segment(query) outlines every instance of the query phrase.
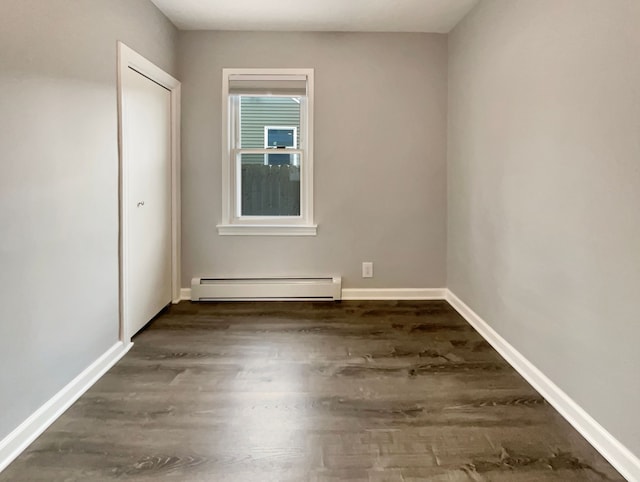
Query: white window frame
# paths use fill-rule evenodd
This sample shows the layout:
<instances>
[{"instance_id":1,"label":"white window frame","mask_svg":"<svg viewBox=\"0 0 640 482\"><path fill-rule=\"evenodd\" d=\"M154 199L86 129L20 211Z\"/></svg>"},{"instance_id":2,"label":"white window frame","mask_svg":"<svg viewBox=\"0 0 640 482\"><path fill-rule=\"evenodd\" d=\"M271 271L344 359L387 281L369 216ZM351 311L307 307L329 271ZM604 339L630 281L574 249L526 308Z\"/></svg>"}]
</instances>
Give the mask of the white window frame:
<instances>
[{"instance_id":1,"label":"white window frame","mask_svg":"<svg viewBox=\"0 0 640 482\"><path fill-rule=\"evenodd\" d=\"M218 235L287 236L316 236L318 226L314 223L313 212L313 129L314 69L230 69L224 68L222 74L222 222L217 225ZM273 154L275 149L248 149L235 147L239 142L239 127L240 115L238 98L229 95L229 79L231 75L270 76L276 75L289 76L307 76L307 96L300 98L301 109L300 132L301 145L297 147L297 135L295 148L286 148L288 154L298 154L301 160L300 167L301 192L299 216L240 216L240 188L239 163L240 153L253 154ZM232 115L234 109L237 114L234 119Z\"/></svg>"},{"instance_id":2,"label":"white window frame","mask_svg":"<svg viewBox=\"0 0 640 482\"><path fill-rule=\"evenodd\" d=\"M284 130L293 130L293 146L289 146L275 150L273 153L283 153L278 151L286 150L285 151L298 148L297 141L297 126L264 125L264 140L263 144L265 149L269 149L274 150L274 148L268 145L268 134L270 129L277 130L275 129ZM294 156L292 165L297 166L299 165L298 157ZM268 163L268 154L264 154L264 164L267 165Z\"/></svg>"}]
</instances>

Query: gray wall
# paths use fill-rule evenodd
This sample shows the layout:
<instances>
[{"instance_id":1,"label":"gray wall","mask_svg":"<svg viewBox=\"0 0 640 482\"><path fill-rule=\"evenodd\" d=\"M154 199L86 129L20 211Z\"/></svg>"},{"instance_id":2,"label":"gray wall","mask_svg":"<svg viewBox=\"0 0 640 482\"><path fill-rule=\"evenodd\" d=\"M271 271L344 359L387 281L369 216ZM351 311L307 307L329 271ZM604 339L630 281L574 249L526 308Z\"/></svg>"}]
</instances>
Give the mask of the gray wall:
<instances>
[{"instance_id":1,"label":"gray wall","mask_svg":"<svg viewBox=\"0 0 640 482\"><path fill-rule=\"evenodd\" d=\"M1 0L0 9L0 149L2 153L2 174L0 178L0 349L0 440L118 340L118 179L116 77L116 41L120 39L168 71L175 72L175 47L177 31L148 0Z\"/></svg>"},{"instance_id":2,"label":"gray wall","mask_svg":"<svg viewBox=\"0 0 640 482\"><path fill-rule=\"evenodd\" d=\"M446 209L446 36L432 34L289 33L209 32L179 32L179 75L183 83L183 141L182 201L183 223L183 286L188 286L193 275L213 275L342 274L345 287L441 287L445 285ZM315 68L315 215L319 228L317 237L252 237L218 236L215 225L221 221L221 69L225 67L294 67ZM375 278L367 280L361 278L361 261L375 262Z\"/></svg>"},{"instance_id":3,"label":"gray wall","mask_svg":"<svg viewBox=\"0 0 640 482\"><path fill-rule=\"evenodd\" d=\"M640 2L633 0L606 2L598 0L483 0L449 37L448 287L631 450L640 455L638 412L640 406L638 294L640 283L640 28Z\"/></svg>"}]
</instances>

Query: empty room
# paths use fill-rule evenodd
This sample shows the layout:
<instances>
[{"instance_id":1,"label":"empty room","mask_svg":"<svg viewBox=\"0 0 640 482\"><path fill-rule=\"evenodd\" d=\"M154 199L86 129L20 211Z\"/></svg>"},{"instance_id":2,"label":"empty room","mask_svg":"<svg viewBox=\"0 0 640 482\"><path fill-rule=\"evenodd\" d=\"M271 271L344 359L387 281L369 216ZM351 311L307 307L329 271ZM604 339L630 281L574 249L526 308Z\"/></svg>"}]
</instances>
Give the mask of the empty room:
<instances>
[{"instance_id":1,"label":"empty room","mask_svg":"<svg viewBox=\"0 0 640 482\"><path fill-rule=\"evenodd\" d=\"M448 481L640 481L640 208L640 1L623 0L0 0L0 141L3 168L0 187L0 481Z\"/></svg>"}]
</instances>

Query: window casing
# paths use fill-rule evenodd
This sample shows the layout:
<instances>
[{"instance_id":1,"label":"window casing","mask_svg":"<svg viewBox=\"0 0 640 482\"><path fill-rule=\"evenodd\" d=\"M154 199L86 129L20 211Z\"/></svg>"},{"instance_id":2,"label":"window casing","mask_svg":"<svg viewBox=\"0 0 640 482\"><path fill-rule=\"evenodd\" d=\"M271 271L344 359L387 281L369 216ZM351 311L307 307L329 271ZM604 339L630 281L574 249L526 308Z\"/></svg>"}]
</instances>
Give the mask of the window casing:
<instances>
[{"instance_id":1,"label":"window casing","mask_svg":"<svg viewBox=\"0 0 640 482\"><path fill-rule=\"evenodd\" d=\"M317 228L313 220L313 69L223 69L223 122L222 183L223 203L222 222L217 226L220 235L316 235ZM269 104L270 100L275 104L287 103L299 109L299 122L294 126L289 118L287 124L273 122L282 118L275 114L271 117L262 115L264 125L259 126L250 133L247 127L250 114L249 107L258 103ZM275 178L282 179L283 185L270 185ZM269 199L266 204L260 204L260 197ZM262 138L258 141L257 134L259 128Z\"/></svg>"}]
</instances>

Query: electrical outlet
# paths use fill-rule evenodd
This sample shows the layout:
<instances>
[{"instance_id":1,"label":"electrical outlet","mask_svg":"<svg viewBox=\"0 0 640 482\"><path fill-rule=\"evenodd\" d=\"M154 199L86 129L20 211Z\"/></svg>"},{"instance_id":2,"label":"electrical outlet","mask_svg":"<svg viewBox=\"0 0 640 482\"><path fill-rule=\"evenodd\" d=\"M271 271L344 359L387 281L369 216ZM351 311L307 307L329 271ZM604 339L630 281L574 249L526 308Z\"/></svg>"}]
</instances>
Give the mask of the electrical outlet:
<instances>
[{"instance_id":1,"label":"electrical outlet","mask_svg":"<svg viewBox=\"0 0 640 482\"><path fill-rule=\"evenodd\" d=\"M362 265L362 277L365 278L372 278L373 276L373 262L363 262Z\"/></svg>"}]
</instances>

